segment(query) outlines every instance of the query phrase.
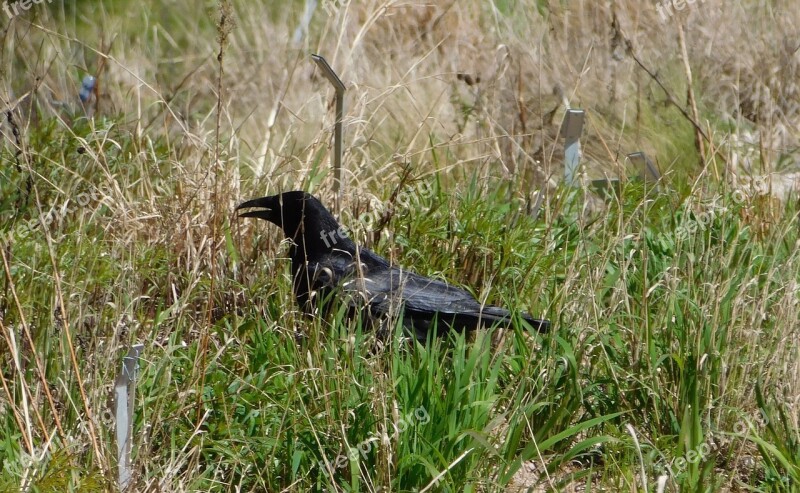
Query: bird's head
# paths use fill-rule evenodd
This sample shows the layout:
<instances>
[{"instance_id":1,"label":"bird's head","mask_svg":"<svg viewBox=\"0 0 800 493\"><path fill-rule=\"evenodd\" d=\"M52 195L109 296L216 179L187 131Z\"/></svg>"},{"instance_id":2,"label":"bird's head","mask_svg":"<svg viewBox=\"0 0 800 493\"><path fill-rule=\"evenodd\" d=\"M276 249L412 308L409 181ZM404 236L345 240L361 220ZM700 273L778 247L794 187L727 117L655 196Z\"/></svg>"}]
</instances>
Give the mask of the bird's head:
<instances>
[{"instance_id":1,"label":"bird's head","mask_svg":"<svg viewBox=\"0 0 800 493\"><path fill-rule=\"evenodd\" d=\"M336 220L317 198L310 194L302 191L290 191L276 195L259 198L246 201L237 206L235 210L252 209L239 214L239 217L252 217L264 219L280 227L287 238L291 238L295 243L308 252L329 250L336 243L349 241Z\"/></svg>"}]
</instances>

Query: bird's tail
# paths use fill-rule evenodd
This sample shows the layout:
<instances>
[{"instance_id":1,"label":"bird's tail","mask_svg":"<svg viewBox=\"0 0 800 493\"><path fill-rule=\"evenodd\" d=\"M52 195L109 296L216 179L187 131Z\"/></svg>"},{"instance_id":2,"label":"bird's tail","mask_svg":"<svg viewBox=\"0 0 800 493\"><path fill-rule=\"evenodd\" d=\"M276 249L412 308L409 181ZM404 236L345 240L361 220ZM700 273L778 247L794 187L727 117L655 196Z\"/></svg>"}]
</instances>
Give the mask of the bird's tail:
<instances>
[{"instance_id":1,"label":"bird's tail","mask_svg":"<svg viewBox=\"0 0 800 493\"><path fill-rule=\"evenodd\" d=\"M521 317L529 324L536 330L541 333L549 332L551 324L549 320L539 319L534 318L527 314L522 314Z\"/></svg>"}]
</instances>

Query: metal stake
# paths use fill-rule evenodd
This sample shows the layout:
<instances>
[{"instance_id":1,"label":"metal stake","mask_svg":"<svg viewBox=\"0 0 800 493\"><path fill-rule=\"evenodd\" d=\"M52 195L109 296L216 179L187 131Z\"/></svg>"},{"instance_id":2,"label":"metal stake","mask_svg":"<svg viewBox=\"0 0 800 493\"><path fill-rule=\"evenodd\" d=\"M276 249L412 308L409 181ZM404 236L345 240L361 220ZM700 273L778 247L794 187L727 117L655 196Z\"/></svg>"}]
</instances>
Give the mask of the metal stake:
<instances>
[{"instance_id":1,"label":"metal stake","mask_svg":"<svg viewBox=\"0 0 800 493\"><path fill-rule=\"evenodd\" d=\"M336 119L334 127L334 189L337 199L337 210L338 208L339 194L341 187L341 182L343 147L343 127L344 99L345 85L323 57L312 53L311 57L335 89L336 105Z\"/></svg>"},{"instance_id":2,"label":"metal stake","mask_svg":"<svg viewBox=\"0 0 800 493\"><path fill-rule=\"evenodd\" d=\"M627 157L631 163L632 163L638 168L641 178L646 182L658 182L660 179L660 174L654 164L643 151L638 151L633 153L628 154Z\"/></svg>"},{"instance_id":3,"label":"metal stake","mask_svg":"<svg viewBox=\"0 0 800 493\"><path fill-rule=\"evenodd\" d=\"M580 138L584 122L585 113L584 110L574 109L568 109L565 115L560 134L565 138L565 181L568 186L575 186L580 160Z\"/></svg>"},{"instance_id":4,"label":"metal stake","mask_svg":"<svg viewBox=\"0 0 800 493\"><path fill-rule=\"evenodd\" d=\"M116 404L115 408L116 428L116 435L118 450L118 482L120 491L124 491L130 483L132 474L130 467L132 443L133 418L136 372L138 368L138 359L144 346L143 344L137 344L132 346L123 360L122 370L116 379L115 384Z\"/></svg>"}]
</instances>

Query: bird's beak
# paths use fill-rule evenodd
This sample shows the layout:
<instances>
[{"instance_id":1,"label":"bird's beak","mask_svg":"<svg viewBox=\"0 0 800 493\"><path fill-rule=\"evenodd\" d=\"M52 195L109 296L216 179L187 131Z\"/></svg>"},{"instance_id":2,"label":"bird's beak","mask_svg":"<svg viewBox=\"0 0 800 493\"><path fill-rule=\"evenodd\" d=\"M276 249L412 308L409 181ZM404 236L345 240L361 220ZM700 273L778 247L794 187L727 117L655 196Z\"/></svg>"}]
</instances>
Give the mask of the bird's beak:
<instances>
[{"instance_id":1,"label":"bird's beak","mask_svg":"<svg viewBox=\"0 0 800 493\"><path fill-rule=\"evenodd\" d=\"M251 217L264 219L271 222L274 222L275 205L274 204L274 197L264 197L246 201L240 204L236 208L237 211L241 209L250 208L258 208L261 210L253 210L240 213L238 217L243 218L249 218Z\"/></svg>"}]
</instances>

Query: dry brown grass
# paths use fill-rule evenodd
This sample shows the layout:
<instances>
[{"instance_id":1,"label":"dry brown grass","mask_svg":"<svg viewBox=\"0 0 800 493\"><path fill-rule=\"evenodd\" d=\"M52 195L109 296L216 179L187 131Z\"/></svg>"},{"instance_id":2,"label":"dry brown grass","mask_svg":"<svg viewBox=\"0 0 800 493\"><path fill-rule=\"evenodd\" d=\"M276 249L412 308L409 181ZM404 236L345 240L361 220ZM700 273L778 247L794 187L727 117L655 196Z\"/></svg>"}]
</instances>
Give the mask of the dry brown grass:
<instances>
[{"instance_id":1,"label":"dry brown grass","mask_svg":"<svg viewBox=\"0 0 800 493\"><path fill-rule=\"evenodd\" d=\"M641 149L656 157L663 171L686 170L699 165L684 144L688 122L671 110L662 89L629 57L629 49L665 84L677 104L685 106L686 87L677 44L677 22L683 22L703 120L697 123L706 130L726 121L737 123L734 136L712 132L716 148L740 165L742 149L726 145L733 136L765 161L755 173L793 165L800 105L795 81L799 54L793 43L800 20L790 3L698 1L665 21L651 2L618 1L607 5L586 1L549 5L542 16L531 2L510 2L516 11L511 18L477 2L338 2L329 16L321 3L311 23L311 34L296 47L292 42L301 7L265 9L243 1L235 6L235 23L225 61L223 131L232 138L224 160L250 163L260 191L294 187L308 174L313 156L328 146L332 123L331 91L307 57L310 51L324 55L347 83L346 148L346 188L374 190L396 160L412 160L429 173L432 150L450 156L443 168L503 177L526 176L525 189L557 181L561 173L554 141L565 103L589 110L583 150L589 174L617 173L626 153ZM163 129L184 149L179 169L190 187L208 186L203 155L215 123L210 102L215 101L216 40L180 13L204 11L202 3L173 12L161 7L164 18L132 11L130 24L96 7L84 15L109 19L67 33L57 22L58 9L39 9L15 21L6 38L6 93L20 94L38 83L38 94L64 100L76 92L74 66L95 73L100 67L100 113L132 115L131 122L144 130ZM479 82L469 85L457 74L467 74ZM97 51L109 52L106 60Z\"/></svg>"}]
</instances>

